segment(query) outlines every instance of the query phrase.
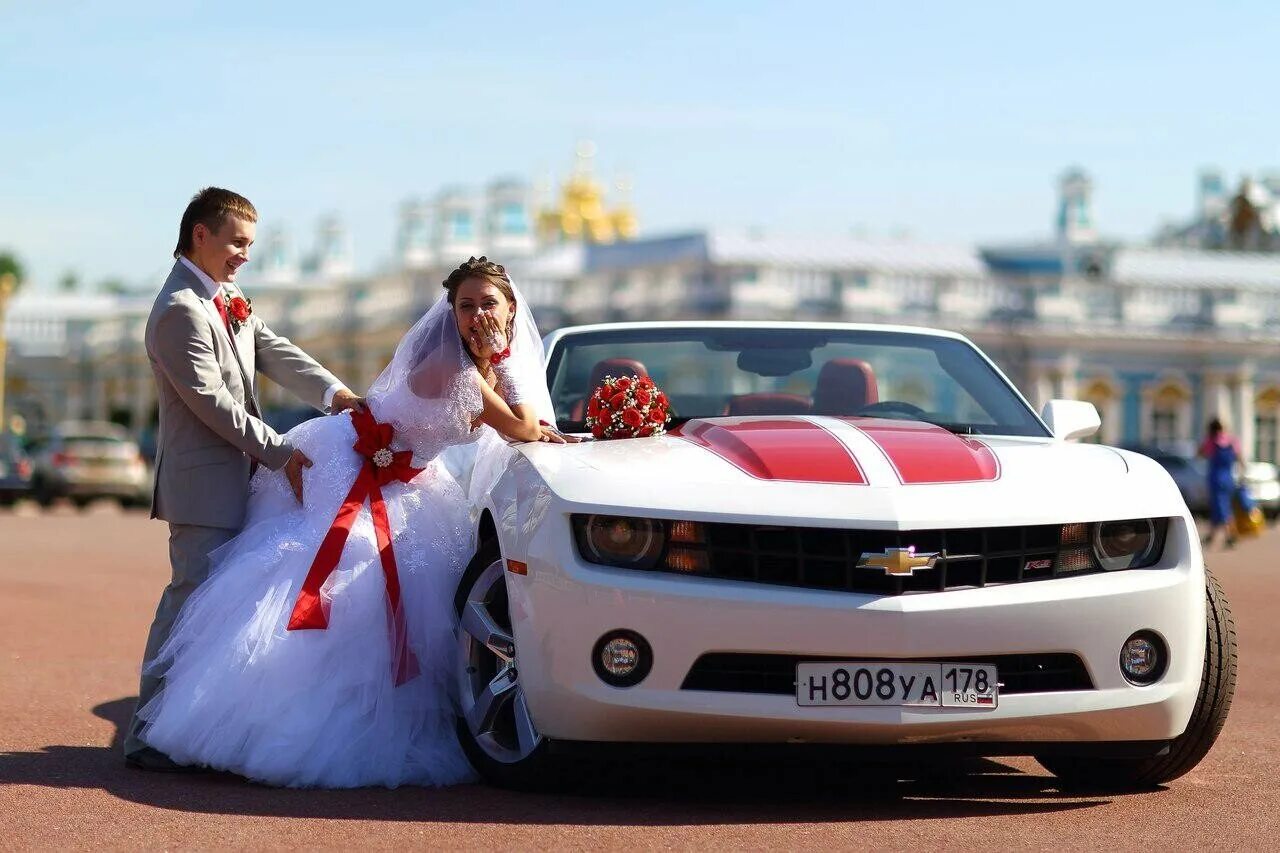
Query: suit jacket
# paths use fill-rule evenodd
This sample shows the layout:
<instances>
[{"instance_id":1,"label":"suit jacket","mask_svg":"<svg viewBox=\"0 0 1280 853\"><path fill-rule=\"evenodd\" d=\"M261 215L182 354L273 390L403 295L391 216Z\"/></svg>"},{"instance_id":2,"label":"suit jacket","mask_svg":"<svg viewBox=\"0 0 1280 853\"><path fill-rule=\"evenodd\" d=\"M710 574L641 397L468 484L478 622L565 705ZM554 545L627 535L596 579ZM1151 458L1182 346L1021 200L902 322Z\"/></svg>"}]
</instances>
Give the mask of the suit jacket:
<instances>
[{"instance_id":1,"label":"suit jacket","mask_svg":"<svg viewBox=\"0 0 1280 853\"><path fill-rule=\"evenodd\" d=\"M244 519L252 459L276 471L285 465L293 451L284 438L262 421L255 395L255 373L259 370L303 400L322 410L324 393L339 380L295 345L272 332L255 313L231 337L203 283L181 262L175 263L153 306L145 331L145 345L158 388L159 422L152 516L174 523L238 529ZM238 295L234 285L222 286Z\"/></svg>"}]
</instances>

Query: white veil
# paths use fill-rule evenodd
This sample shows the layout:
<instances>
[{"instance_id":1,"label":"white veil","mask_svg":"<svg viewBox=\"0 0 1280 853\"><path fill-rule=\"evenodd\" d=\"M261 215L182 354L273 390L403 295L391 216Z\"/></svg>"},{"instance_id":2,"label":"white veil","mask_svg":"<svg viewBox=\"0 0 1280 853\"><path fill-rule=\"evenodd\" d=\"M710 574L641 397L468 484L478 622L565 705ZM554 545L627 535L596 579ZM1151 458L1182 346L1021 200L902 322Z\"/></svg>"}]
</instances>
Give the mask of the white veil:
<instances>
[{"instance_id":1,"label":"white veil","mask_svg":"<svg viewBox=\"0 0 1280 853\"><path fill-rule=\"evenodd\" d=\"M473 432L470 425L482 410L478 373L464 345L447 293L442 295L400 340L391 362L368 389L367 400L378 420L392 424L399 439L412 449L419 464L429 461L451 447L470 443L481 438L475 462L495 454L507 445L497 433L484 427ZM510 387L503 394L510 404L520 403L534 407L540 419L554 425L554 413L546 382L542 342L528 304L520 290L512 285L516 306L507 372ZM455 453L446 463L466 486L471 470L462 471Z\"/></svg>"}]
</instances>

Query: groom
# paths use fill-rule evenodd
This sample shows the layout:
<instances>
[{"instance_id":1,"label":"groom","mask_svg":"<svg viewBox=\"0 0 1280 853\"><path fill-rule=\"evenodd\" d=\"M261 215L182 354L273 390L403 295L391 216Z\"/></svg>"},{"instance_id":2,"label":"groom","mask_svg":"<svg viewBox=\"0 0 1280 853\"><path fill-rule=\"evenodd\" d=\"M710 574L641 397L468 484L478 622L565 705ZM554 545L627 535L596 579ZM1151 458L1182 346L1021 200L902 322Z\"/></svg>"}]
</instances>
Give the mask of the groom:
<instances>
[{"instance_id":1,"label":"groom","mask_svg":"<svg viewBox=\"0 0 1280 853\"><path fill-rule=\"evenodd\" d=\"M145 331L145 345L157 385L160 414L152 517L168 521L172 579L162 596L147 641L137 708L142 708L158 689L163 675L144 671L167 638L183 603L208 576L210 553L233 538L244 519L249 478L257 463L285 473L297 499L302 501L302 471L312 462L263 421L254 390L258 370L305 401L329 413L361 407L363 401L296 345L272 332L255 314L235 284L238 269L249 260L258 214L248 199L228 190L211 187L197 192L183 214L173 267L154 304ZM126 762L132 767L160 771L185 769L139 739L142 724L136 710L124 743Z\"/></svg>"}]
</instances>

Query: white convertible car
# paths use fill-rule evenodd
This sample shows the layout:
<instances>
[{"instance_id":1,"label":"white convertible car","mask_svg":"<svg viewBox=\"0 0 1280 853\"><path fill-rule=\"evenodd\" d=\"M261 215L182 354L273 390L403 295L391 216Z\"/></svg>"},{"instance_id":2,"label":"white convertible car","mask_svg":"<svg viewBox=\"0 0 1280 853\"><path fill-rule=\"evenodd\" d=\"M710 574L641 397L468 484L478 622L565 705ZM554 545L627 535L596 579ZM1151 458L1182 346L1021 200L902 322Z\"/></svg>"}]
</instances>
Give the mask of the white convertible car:
<instances>
[{"instance_id":1,"label":"white convertible car","mask_svg":"<svg viewBox=\"0 0 1280 853\"><path fill-rule=\"evenodd\" d=\"M1169 474L1146 456L1075 440L1096 432L1099 415L1087 402L1053 401L1038 415L988 358L961 335L917 328L843 324L653 323L567 328L549 336L547 373L561 429L584 434L585 400L605 375L649 375L670 397L674 419L669 435L558 446L523 444L487 499L477 522L480 546L458 589L459 735L474 765L495 784L536 787L586 744L840 744L869 755L1032 755L1068 783L1144 788L1185 774L1206 755L1227 717L1235 682L1235 634L1223 592L1206 571L1194 523Z\"/></svg>"}]
</instances>

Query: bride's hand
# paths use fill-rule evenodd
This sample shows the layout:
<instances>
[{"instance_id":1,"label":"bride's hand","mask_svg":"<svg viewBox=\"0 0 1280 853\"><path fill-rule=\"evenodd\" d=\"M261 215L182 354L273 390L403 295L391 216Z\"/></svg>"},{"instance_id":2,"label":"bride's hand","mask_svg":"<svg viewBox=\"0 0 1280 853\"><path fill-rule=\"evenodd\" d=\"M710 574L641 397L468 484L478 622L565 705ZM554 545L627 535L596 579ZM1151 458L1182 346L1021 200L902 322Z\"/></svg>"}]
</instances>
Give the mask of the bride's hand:
<instances>
[{"instance_id":1,"label":"bride's hand","mask_svg":"<svg viewBox=\"0 0 1280 853\"><path fill-rule=\"evenodd\" d=\"M481 362L487 363L494 350L480 337L473 332L468 334L468 344L471 354Z\"/></svg>"},{"instance_id":2,"label":"bride's hand","mask_svg":"<svg viewBox=\"0 0 1280 853\"><path fill-rule=\"evenodd\" d=\"M543 425L539 427L541 434L539 440L540 442L557 443L569 443L572 437L565 436L552 428ZM576 439L573 439L574 443L576 443Z\"/></svg>"},{"instance_id":3,"label":"bride's hand","mask_svg":"<svg viewBox=\"0 0 1280 853\"><path fill-rule=\"evenodd\" d=\"M494 315L487 311L481 313L479 317L480 321L479 325L482 338L489 348L490 354L502 352L507 349L508 343L505 332Z\"/></svg>"}]
</instances>

